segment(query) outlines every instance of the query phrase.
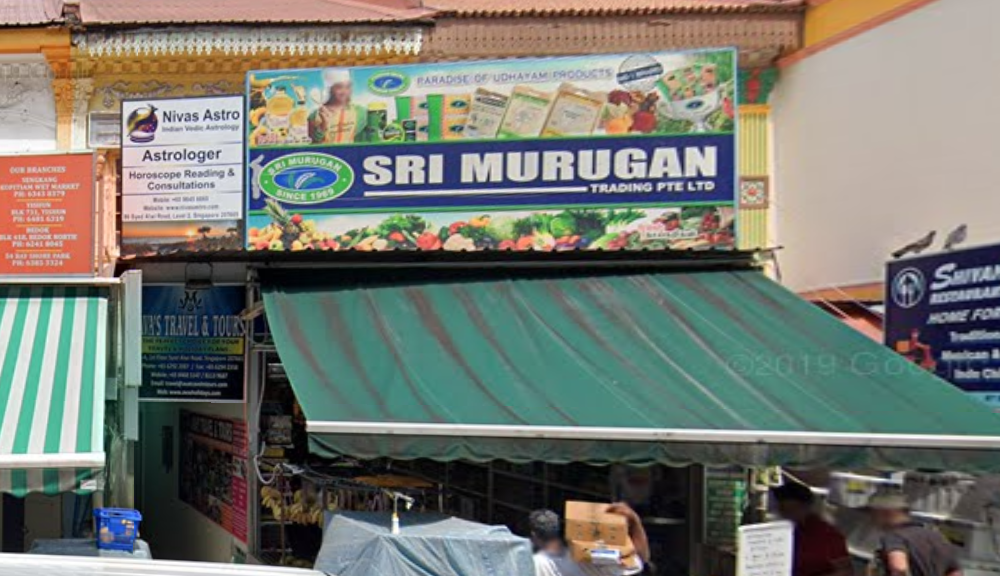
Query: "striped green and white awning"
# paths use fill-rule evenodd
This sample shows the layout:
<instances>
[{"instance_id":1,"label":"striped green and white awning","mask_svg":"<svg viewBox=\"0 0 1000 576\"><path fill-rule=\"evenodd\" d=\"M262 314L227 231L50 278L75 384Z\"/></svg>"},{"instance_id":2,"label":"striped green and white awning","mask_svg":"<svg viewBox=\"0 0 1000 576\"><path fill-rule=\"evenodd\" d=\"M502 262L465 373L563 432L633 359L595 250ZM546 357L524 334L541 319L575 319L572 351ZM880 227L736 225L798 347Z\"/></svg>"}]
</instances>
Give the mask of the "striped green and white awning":
<instances>
[{"instance_id":1,"label":"striped green and white awning","mask_svg":"<svg viewBox=\"0 0 1000 576\"><path fill-rule=\"evenodd\" d=\"M34 492L52 494L79 489L81 482L105 466L103 430L107 339L107 289L94 287L0 286L0 443L0 491L21 496Z\"/></svg>"}]
</instances>

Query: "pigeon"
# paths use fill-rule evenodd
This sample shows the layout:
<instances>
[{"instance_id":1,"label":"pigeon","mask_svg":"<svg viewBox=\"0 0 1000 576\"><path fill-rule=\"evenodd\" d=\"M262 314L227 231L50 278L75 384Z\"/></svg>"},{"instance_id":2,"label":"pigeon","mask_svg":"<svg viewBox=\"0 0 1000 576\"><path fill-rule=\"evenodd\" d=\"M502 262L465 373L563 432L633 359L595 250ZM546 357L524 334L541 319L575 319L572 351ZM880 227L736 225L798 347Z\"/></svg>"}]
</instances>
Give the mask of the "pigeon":
<instances>
[{"instance_id":1,"label":"pigeon","mask_svg":"<svg viewBox=\"0 0 1000 576\"><path fill-rule=\"evenodd\" d=\"M967 225L962 224L950 232L946 238L943 249L946 251L950 251L956 246L964 242L967 238Z\"/></svg>"},{"instance_id":2,"label":"pigeon","mask_svg":"<svg viewBox=\"0 0 1000 576\"><path fill-rule=\"evenodd\" d=\"M932 245L936 235L936 231L932 231L920 239L913 242L895 251L891 254L894 259L898 259L909 254L920 254Z\"/></svg>"}]
</instances>

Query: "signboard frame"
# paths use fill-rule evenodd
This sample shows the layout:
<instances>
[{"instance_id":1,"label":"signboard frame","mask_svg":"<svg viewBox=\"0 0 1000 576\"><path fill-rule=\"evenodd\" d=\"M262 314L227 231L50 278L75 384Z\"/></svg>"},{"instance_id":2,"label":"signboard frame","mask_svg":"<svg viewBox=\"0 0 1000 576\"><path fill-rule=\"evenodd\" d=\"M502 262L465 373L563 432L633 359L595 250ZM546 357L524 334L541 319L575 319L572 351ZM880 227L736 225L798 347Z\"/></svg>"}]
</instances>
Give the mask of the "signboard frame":
<instances>
[{"instance_id":1,"label":"signboard frame","mask_svg":"<svg viewBox=\"0 0 1000 576\"><path fill-rule=\"evenodd\" d=\"M174 398L166 397L144 396L142 392L145 388L145 375L141 376L143 382L140 385L139 401L143 403L186 403L209 402L216 404L235 404L246 403L248 396L247 390L249 369L247 362L247 355L251 342L245 333L243 339L243 352L241 356L241 390L239 398L228 398L224 399L201 397L178 397ZM143 288L152 287L161 287L186 289L184 283L157 282L143 284ZM229 283L214 283L208 290L215 288L236 288L245 289L245 285L231 282ZM146 299L144 297L143 301L145 306Z\"/></svg>"},{"instance_id":2,"label":"signboard frame","mask_svg":"<svg viewBox=\"0 0 1000 576\"><path fill-rule=\"evenodd\" d=\"M234 245L234 249L242 249L246 225L246 195L247 181L246 166L247 146L246 131L244 130L247 101L245 93L224 93L173 97L129 98L120 101L118 110L119 120L119 149L124 162L125 150L129 147L126 143L125 126L128 119L125 113L126 106L139 103L147 103L207 100L229 98L240 100L240 116L239 121L241 128L239 132L240 144L240 160L237 177L242 180L239 208L240 214L239 218L235 219L237 232L236 237L237 241ZM123 214L120 219L119 242L121 252L125 253L126 241L125 229L131 224L135 224L139 222L126 222ZM127 168L123 163L120 176L121 186L120 194L123 202L126 195L124 177ZM197 223L208 222L204 220L177 220L172 222L184 222ZM235 220L221 219L212 221L225 222L230 222ZM182 252L196 253L196 250L178 250ZM201 142L193 142L189 145L201 145ZM158 220L152 222L169 222ZM124 214L124 205L121 212Z\"/></svg>"},{"instance_id":3,"label":"signboard frame","mask_svg":"<svg viewBox=\"0 0 1000 576\"><path fill-rule=\"evenodd\" d=\"M96 245L101 237L99 227L96 208L97 204L97 153L92 150L63 152L55 151L35 152L20 154L5 154L1 158L24 158L58 156L90 156L90 176L87 191L89 199L87 216L90 223L87 231L90 236L86 239L87 260L89 264L90 272L66 273L56 274L38 273L8 274L0 273L0 280L7 282L15 282L19 279L77 279L96 278L98 274L96 257L97 253Z\"/></svg>"},{"instance_id":4,"label":"signboard frame","mask_svg":"<svg viewBox=\"0 0 1000 576\"><path fill-rule=\"evenodd\" d=\"M740 118L723 105L728 97L738 99L735 47L455 62L432 68L425 64L386 65L249 71L247 75L245 250L381 251L386 250L454 251L679 250L725 251L736 248L741 230L738 159ZM650 175L618 177L618 169L610 170L611 180L593 180L597 185L624 186L626 181L655 185L652 190L597 190L572 168L561 168L555 181L544 175L528 181L490 171L490 180L467 179L466 156L504 156L523 154L561 154L571 166L586 154L610 153L608 163L618 166L617 152L639 150L652 166L661 151L668 149L684 155L696 148L718 154L717 170L712 176L670 173L659 180ZM448 128L449 98L466 99L467 127L476 127L475 108L483 93L510 94L502 114L511 116L518 90L528 86L547 91L549 122L567 85L606 99L590 132L554 135L546 130L507 138L501 134L466 138L435 134ZM657 125L647 133L626 129L624 133L605 128L607 115L621 110L617 100L634 79L625 71L634 59L659 69L642 93L675 105L668 83L677 74L699 76L708 66L719 86L699 99L716 101L711 113L730 118L708 129L706 120L664 120L653 99ZM321 113L333 100L337 81L327 79L327 74L351 82L346 106L358 123L345 122L343 111L337 124L351 127L352 138L331 140L329 123ZM416 180L399 180L395 160L426 161L426 171ZM535 65L554 70L545 80L479 80L511 76ZM615 221L599 222L601 214L617 210L642 213L632 226ZM373 141L370 116L379 105L388 130ZM430 73L465 78L462 84L420 84ZM282 100L281 128L271 128L271 99ZM518 230L539 219L548 220L531 231L510 232L510 219ZM372 156L389 158L388 168L371 169ZM427 132L427 137L409 136L409 122ZM716 187L716 194L695 191L705 181ZM399 85L393 91L378 83L384 78ZM433 173L436 155L443 169ZM447 243L454 236L465 242ZM611 239L617 234L629 241Z\"/></svg>"},{"instance_id":5,"label":"signboard frame","mask_svg":"<svg viewBox=\"0 0 1000 576\"><path fill-rule=\"evenodd\" d=\"M987 244L887 261L885 266L884 319L884 344L964 392L1000 413L1000 338L981 337L975 332L989 331L991 325L1000 325L1000 277L994 279L985 274L980 280L973 277L974 269L989 268L1000 271L1000 244ZM983 297L977 299L977 289Z\"/></svg>"}]
</instances>

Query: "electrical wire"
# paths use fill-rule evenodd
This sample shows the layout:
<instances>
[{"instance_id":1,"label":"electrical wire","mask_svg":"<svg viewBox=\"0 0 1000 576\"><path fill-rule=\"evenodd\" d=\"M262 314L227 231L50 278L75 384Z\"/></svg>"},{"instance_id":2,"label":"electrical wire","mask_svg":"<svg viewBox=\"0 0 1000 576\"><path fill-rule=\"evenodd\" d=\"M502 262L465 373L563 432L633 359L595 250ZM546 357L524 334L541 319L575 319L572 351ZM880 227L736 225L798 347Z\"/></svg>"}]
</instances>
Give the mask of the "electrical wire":
<instances>
[{"instance_id":1,"label":"electrical wire","mask_svg":"<svg viewBox=\"0 0 1000 576\"><path fill-rule=\"evenodd\" d=\"M996 514L1000 512L996 503L989 503L984 506L986 523L991 535L990 541L993 548L993 551L997 558L1000 559L1000 535L998 532L996 522Z\"/></svg>"},{"instance_id":2,"label":"electrical wire","mask_svg":"<svg viewBox=\"0 0 1000 576\"><path fill-rule=\"evenodd\" d=\"M261 381L261 385L257 400L254 418L252 425L256 428L260 438L259 449L253 457L253 463L254 471L260 483L266 486L271 486L275 481L282 470L283 464L279 463L272 469L270 479L265 478L262 472L260 463L261 455L265 453L267 448L266 441L260 429L260 419L262 411L262 407L267 385L266 364L265 361L264 366L265 373Z\"/></svg>"}]
</instances>

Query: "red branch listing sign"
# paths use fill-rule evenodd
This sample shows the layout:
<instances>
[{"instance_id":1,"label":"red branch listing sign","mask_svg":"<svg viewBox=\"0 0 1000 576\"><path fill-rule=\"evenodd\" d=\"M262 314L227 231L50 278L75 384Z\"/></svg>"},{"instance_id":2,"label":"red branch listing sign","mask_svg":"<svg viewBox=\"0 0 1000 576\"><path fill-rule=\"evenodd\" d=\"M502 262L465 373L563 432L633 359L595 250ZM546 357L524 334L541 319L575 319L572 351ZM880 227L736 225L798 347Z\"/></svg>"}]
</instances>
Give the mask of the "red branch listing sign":
<instances>
[{"instance_id":1,"label":"red branch listing sign","mask_svg":"<svg viewBox=\"0 0 1000 576\"><path fill-rule=\"evenodd\" d=\"M13 156L0 157L0 267L0 276L41 276L92 275L94 271L93 253L94 233L93 203L94 159L92 153L80 154Z\"/></svg>"}]
</instances>

